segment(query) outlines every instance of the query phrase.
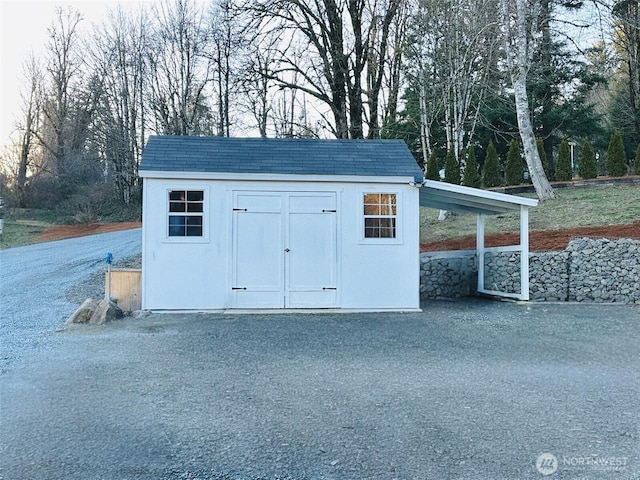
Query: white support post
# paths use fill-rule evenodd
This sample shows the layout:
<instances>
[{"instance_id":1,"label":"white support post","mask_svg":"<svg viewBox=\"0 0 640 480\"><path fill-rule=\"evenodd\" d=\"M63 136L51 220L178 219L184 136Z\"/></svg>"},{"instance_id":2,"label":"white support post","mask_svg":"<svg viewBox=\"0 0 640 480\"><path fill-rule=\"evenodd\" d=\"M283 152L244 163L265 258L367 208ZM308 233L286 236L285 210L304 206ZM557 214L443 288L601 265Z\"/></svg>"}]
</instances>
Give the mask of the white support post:
<instances>
[{"instance_id":1,"label":"white support post","mask_svg":"<svg viewBox=\"0 0 640 480\"><path fill-rule=\"evenodd\" d=\"M520 248L521 252L520 271L520 282L521 286L520 299L524 301L529 301L529 231L528 206L520 205Z\"/></svg>"},{"instance_id":2,"label":"white support post","mask_svg":"<svg viewBox=\"0 0 640 480\"><path fill-rule=\"evenodd\" d=\"M485 218L484 214L477 214L476 243L476 256L478 264L477 290L481 293L484 289L484 280L485 276L484 267L485 244L484 240L485 230Z\"/></svg>"}]
</instances>

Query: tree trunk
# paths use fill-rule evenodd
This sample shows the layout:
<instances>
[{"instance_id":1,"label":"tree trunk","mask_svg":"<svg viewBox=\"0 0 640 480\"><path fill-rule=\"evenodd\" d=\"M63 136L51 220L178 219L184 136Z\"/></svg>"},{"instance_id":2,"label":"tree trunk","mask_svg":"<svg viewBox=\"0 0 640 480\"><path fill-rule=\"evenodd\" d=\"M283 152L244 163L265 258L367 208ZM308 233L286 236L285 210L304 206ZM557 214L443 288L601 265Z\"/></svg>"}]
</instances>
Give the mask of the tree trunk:
<instances>
[{"instance_id":1,"label":"tree trunk","mask_svg":"<svg viewBox=\"0 0 640 480\"><path fill-rule=\"evenodd\" d=\"M535 4L529 11L526 0L515 0L515 10L513 9L512 0L501 0L505 50L515 96L517 122L531 179L539 199L546 200L555 198L555 194L545 174L537 148L535 135L533 129L526 85L527 75L532 62L533 42L533 35L529 28L536 28L538 16Z\"/></svg>"},{"instance_id":2,"label":"tree trunk","mask_svg":"<svg viewBox=\"0 0 640 480\"><path fill-rule=\"evenodd\" d=\"M538 152L530 114L526 86L526 74L520 71L517 77L512 79L514 89L517 119L520 135L523 145L525 158L534 187L537 195L540 200L555 199L555 194L545 174Z\"/></svg>"}]
</instances>

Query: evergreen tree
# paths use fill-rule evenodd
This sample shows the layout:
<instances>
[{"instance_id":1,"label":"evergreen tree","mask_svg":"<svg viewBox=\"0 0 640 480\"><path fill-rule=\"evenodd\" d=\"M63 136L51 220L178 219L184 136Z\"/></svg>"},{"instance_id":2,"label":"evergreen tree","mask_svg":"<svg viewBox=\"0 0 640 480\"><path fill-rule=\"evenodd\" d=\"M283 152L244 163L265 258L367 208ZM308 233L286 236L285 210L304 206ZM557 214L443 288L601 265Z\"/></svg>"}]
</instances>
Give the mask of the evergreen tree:
<instances>
[{"instance_id":1,"label":"evergreen tree","mask_svg":"<svg viewBox=\"0 0 640 480\"><path fill-rule=\"evenodd\" d=\"M467 160L463 175L462 184L466 186L477 188L481 187L481 180L478 168L478 164L476 159L474 147L469 145L467 155Z\"/></svg>"},{"instance_id":2,"label":"evergreen tree","mask_svg":"<svg viewBox=\"0 0 640 480\"><path fill-rule=\"evenodd\" d=\"M548 180L552 180L551 175L550 165L545 151L544 146L543 140L538 136L536 140L537 145L537 149L542 163L545 174Z\"/></svg>"},{"instance_id":3,"label":"evergreen tree","mask_svg":"<svg viewBox=\"0 0 640 480\"><path fill-rule=\"evenodd\" d=\"M634 172L637 174L640 170L640 144L638 144L636 152L636 154L634 162Z\"/></svg>"},{"instance_id":4,"label":"evergreen tree","mask_svg":"<svg viewBox=\"0 0 640 480\"><path fill-rule=\"evenodd\" d=\"M426 175L425 173L426 179L431 180L439 181L440 180L438 160L435 150L433 150L429 157L427 162Z\"/></svg>"},{"instance_id":5,"label":"evergreen tree","mask_svg":"<svg viewBox=\"0 0 640 480\"><path fill-rule=\"evenodd\" d=\"M444 181L448 183L456 184L460 184L460 167L453 148L451 145L447 152L445 166L445 176Z\"/></svg>"},{"instance_id":6,"label":"evergreen tree","mask_svg":"<svg viewBox=\"0 0 640 480\"><path fill-rule=\"evenodd\" d=\"M510 144L507 156L505 172L506 185L518 185L523 183L523 176L524 170L523 163L523 159L520 152L520 148L518 142L513 139Z\"/></svg>"},{"instance_id":7,"label":"evergreen tree","mask_svg":"<svg viewBox=\"0 0 640 480\"><path fill-rule=\"evenodd\" d=\"M566 139L563 139L559 147L557 162L555 172L555 176L556 180L561 181L570 181L573 175L571 161L570 147Z\"/></svg>"},{"instance_id":8,"label":"evergreen tree","mask_svg":"<svg viewBox=\"0 0 640 480\"><path fill-rule=\"evenodd\" d=\"M596 178L598 174L597 166L594 151L589 141L585 139L582 149L578 171L578 175L583 179L587 179Z\"/></svg>"},{"instance_id":9,"label":"evergreen tree","mask_svg":"<svg viewBox=\"0 0 640 480\"><path fill-rule=\"evenodd\" d=\"M488 188L500 186L502 182L501 181L498 154L492 141L490 141L487 149L482 174L482 184L484 188Z\"/></svg>"},{"instance_id":10,"label":"evergreen tree","mask_svg":"<svg viewBox=\"0 0 640 480\"><path fill-rule=\"evenodd\" d=\"M625 176L627 172L626 158L622 137L619 130L615 130L612 135L610 141L607 152L606 167L608 175L614 177Z\"/></svg>"}]
</instances>

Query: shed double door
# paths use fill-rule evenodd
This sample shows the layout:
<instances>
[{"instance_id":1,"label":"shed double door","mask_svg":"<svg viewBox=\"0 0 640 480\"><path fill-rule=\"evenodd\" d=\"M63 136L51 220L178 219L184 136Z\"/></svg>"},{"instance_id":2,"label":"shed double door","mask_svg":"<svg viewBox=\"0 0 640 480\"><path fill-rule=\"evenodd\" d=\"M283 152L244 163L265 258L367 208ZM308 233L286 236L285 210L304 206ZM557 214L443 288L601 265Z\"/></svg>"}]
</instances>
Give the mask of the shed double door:
<instances>
[{"instance_id":1,"label":"shed double door","mask_svg":"<svg viewBox=\"0 0 640 480\"><path fill-rule=\"evenodd\" d=\"M336 192L259 192L243 191L233 193L233 214L232 295L234 308L324 308L337 306L336 273L337 269Z\"/></svg>"}]
</instances>

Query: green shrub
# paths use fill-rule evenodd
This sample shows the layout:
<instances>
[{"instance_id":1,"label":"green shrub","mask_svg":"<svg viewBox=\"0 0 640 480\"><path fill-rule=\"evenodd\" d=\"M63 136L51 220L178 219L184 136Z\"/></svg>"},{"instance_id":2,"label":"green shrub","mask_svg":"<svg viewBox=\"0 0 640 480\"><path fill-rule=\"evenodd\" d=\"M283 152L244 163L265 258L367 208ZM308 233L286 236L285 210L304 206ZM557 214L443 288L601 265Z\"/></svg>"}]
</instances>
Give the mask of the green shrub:
<instances>
[{"instance_id":1,"label":"green shrub","mask_svg":"<svg viewBox=\"0 0 640 480\"><path fill-rule=\"evenodd\" d=\"M494 145L491 140L488 146L482 172L482 187L487 188L496 187L501 185L501 181L498 156Z\"/></svg>"},{"instance_id":2,"label":"green shrub","mask_svg":"<svg viewBox=\"0 0 640 480\"><path fill-rule=\"evenodd\" d=\"M570 181L573 175L571 163L571 156L569 144L566 140L562 140L559 147L558 156L555 172L555 176L556 180L561 181Z\"/></svg>"},{"instance_id":3,"label":"green shrub","mask_svg":"<svg viewBox=\"0 0 640 480\"><path fill-rule=\"evenodd\" d=\"M627 173L626 157L622 137L619 130L615 130L612 135L610 141L607 152L606 167L608 175L615 177L625 176Z\"/></svg>"},{"instance_id":4,"label":"green shrub","mask_svg":"<svg viewBox=\"0 0 640 480\"><path fill-rule=\"evenodd\" d=\"M523 172L524 174L523 160L520 151L519 143L512 139L507 155L505 174L505 180L507 185L518 185L523 183Z\"/></svg>"},{"instance_id":5,"label":"green shrub","mask_svg":"<svg viewBox=\"0 0 640 480\"><path fill-rule=\"evenodd\" d=\"M471 187L478 188L481 186L481 180L480 176L474 148L473 146L469 146L467 152L467 159L464 171L462 182L463 185Z\"/></svg>"},{"instance_id":6,"label":"green shrub","mask_svg":"<svg viewBox=\"0 0 640 480\"><path fill-rule=\"evenodd\" d=\"M547 157L546 153L544 149L544 144L541 138L537 136L536 143L538 152L543 168L545 175L547 179L551 180L551 173L550 164Z\"/></svg>"},{"instance_id":7,"label":"green shrub","mask_svg":"<svg viewBox=\"0 0 640 480\"><path fill-rule=\"evenodd\" d=\"M594 150L588 140L585 140L583 144L579 165L578 170L578 175L583 179L591 179L597 177L598 173Z\"/></svg>"},{"instance_id":8,"label":"green shrub","mask_svg":"<svg viewBox=\"0 0 640 480\"><path fill-rule=\"evenodd\" d=\"M425 173L426 179L439 181L440 180L438 160L435 150L433 150L428 159L427 163L426 174Z\"/></svg>"},{"instance_id":9,"label":"green shrub","mask_svg":"<svg viewBox=\"0 0 640 480\"><path fill-rule=\"evenodd\" d=\"M455 184L460 184L460 166L455 154L453 147L452 146L448 149L447 153L445 165L445 182Z\"/></svg>"}]
</instances>

